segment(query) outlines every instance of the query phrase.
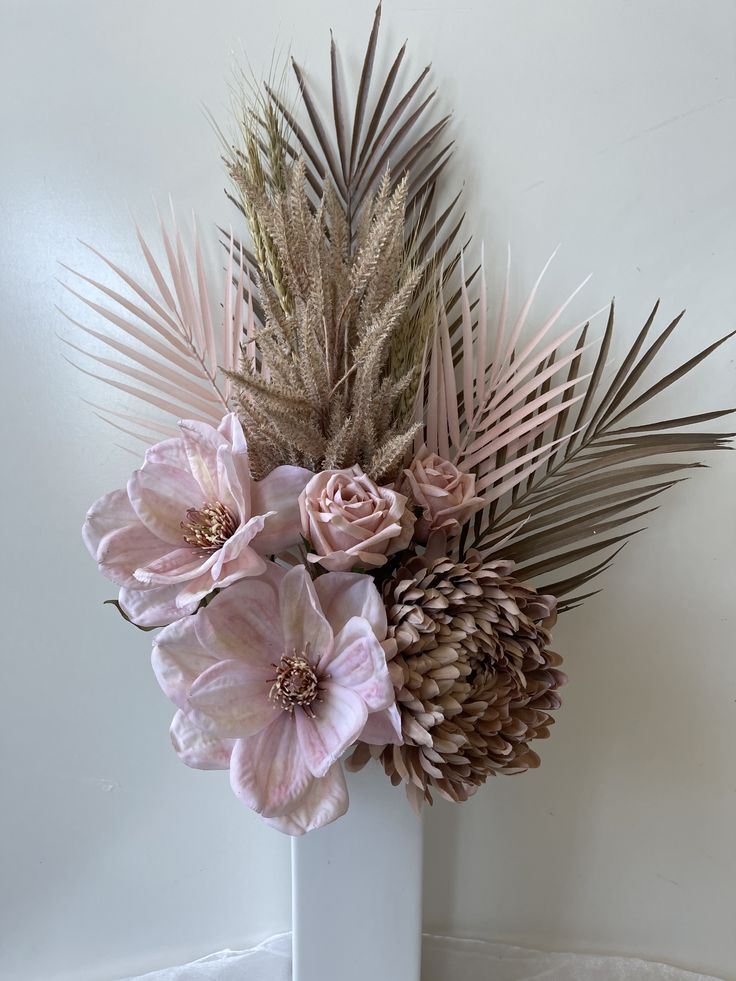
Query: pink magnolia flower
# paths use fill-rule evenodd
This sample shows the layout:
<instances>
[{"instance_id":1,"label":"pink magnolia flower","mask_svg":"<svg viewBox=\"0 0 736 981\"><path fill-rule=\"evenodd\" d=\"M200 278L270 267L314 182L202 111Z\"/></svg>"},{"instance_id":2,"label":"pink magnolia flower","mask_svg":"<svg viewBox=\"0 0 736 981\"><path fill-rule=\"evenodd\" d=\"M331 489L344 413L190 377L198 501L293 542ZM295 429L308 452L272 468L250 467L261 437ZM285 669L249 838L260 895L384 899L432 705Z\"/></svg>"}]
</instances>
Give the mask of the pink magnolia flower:
<instances>
[{"instance_id":1,"label":"pink magnolia flower","mask_svg":"<svg viewBox=\"0 0 736 981\"><path fill-rule=\"evenodd\" d=\"M407 498L391 488L377 485L357 465L349 469L325 471L313 476L299 498L303 533L315 549L316 554L309 554L309 560L333 571L345 571L355 567L374 568L385 564L388 556L407 547L411 541L415 518L407 505Z\"/></svg>"},{"instance_id":2,"label":"pink magnolia flower","mask_svg":"<svg viewBox=\"0 0 736 981\"><path fill-rule=\"evenodd\" d=\"M147 450L142 468L134 472L125 490L114 491L98 500L89 510L83 529L84 542L104 575L120 586L119 604L132 621L141 626L161 626L194 612L202 599L216 587L223 587L243 577L261 575L267 566L263 557L298 543L300 534L298 495L312 475L303 468L280 466L259 483L251 480L245 436L235 414L226 415L217 429L205 423L185 420L179 423L182 436L164 441Z\"/></svg>"},{"instance_id":3,"label":"pink magnolia flower","mask_svg":"<svg viewBox=\"0 0 736 981\"><path fill-rule=\"evenodd\" d=\"M387 631L384 604L370 576L347 573L327 573L313 582L303 565L287 571L270 562L265 576L241 580L217 596L194 616L169 625L159 635L153 648L152 665L163 690L179 708L170 729L175 750L186 765L206 769L229 768L233 792L274 827L296 836L335 820L347 810L347 792L339 757L367 728L394 744L401 743L401 726L382 643Z\"/></svg>"},{"instance_id":4,"label":"pink magnolia flower","mask_svg":"<svg viewBox=\"0 0 736 981\"><path fill-rule=\"evenodd\" d=\"M466 521L483 506L483 499L475 495L475 476L462 471L452 463L424 447L413 460L409 469L404 471L404 478L398 487L423 511L416 524L414 536L419 543L426 543L431 532L443 530L449 535L459 530Z\"/></svg>"}]
</instances>

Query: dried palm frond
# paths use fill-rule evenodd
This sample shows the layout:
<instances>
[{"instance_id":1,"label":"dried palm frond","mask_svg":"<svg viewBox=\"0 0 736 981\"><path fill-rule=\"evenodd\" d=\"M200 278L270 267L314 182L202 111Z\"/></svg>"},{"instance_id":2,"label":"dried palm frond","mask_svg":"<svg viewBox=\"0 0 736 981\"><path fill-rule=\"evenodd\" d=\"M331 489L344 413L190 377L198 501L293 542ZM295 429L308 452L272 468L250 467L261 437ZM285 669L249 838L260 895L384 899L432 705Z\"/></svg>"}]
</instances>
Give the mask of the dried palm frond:
<instances>
[{"instance_id":1,"label":"dried palm frond","mask_svg":"<svg viewBox=\"0 0 736 981\"><path fill-rule=\"evenodd\" d=\"M476 490L487 503L465 530L459 545L517 562L516 578L529 582L574 565L576 572L537 587L558 597L568 596L607 568L613 551L641 529L631 526L657 507L643 507L679 480L685 471L702 466L701 462L678 460L678 454L699 454L729 447L730 433L680 433L680 429L720 418L735 410L720 410L647 424L621 426L634 413L702 362L733 334L721 338L636 396L634 391L683 315L676 317L642 355L657 309L657 304L604 394L600 391L614 330L614 303L601 341L588 344L588 322L545 341L580 286L526 343L522 343L524 326L540 283L540 276L512 326L508 329L508 272L490 364L486 357L486 283L481 275L478 321L473 321L466 288L462 287L459 364L460 386L456 381L449 328L441 310L428 369L425 440L430 449L451 459L462 469L476 474ZM596 346L598 351L590 373L580 373L586 349ZM569 609L591 594L572 596L561 609ZM589 560L607 549L610 556L603 562ZM565 344L577 334L574 348L565 354Z\"/></svg>"},{"instance_id":2,"label":"dried palm frond","mask_svg":"<svg viewBox=\"0 0 736 981\"><path fill-rule=\"evenodd\" d=\"M65 285L66 289L109 324L106 332L94 329L61 312L66 318L94 340L114 352L114 358L89 351L65 338L65 344L121 377L101 375L74 364L80 370L148 404L174 420L164 427L142 417L120 414L98 406L103 418L120 430L148 444L152 437L141 430L152 429L163 435L176 432L174 422L183 416L217 424L230 407L231 385L226 373L235 370L239 363L241 338L253 333L252 305L243 301L249 290L247 274L240 264L235 270L231 244L223 295L211 296L200 241L195 227L192 259L188 256L174 216L172 233L160 222L166 265L158 263L139 229L135 232L154 286L145 285L95 249L88 246L127 287L128 295L65 266L70 272L115 305L104 305ZM129 425L112 422L110 415Z\"/></svg>"},{"instance_id":3,"label":"dried palm frond","mask_svg":"<svg viewBox=\"0 0 736 981\"><path fill-rule=\"evenodd\" d=\"M481 271L479 317L474 322L463 270L461 274L460 357L455 356L445 307L439 302L429 362L424 439L429 450L453 461L462 470L476 473L476 489L489 505L519 485L540 467L562 436L548 444L532 445L555 424L561 413L583 397L571 393L576 381L550 382L563 368L580 360L584 347L554 360L567 341L582 325L571 328L542 345L586 280L558 307L520 352L516 349L548 261L510 330L507 330L509 265L491 364L487 358L486 285ZM460 386L455 372L458 365Z\"/></svg>"},{"instance_id":4,"label":"dried palm frond","mask_svg":"<svg viewBox=\"0 0 736 981\"><path fill-rule=\"evenodd\" d=\"M331 188L330 208L341 210L344 220L342 248L351 253L359 247L360 229L376 192L389 172L388 193L406 182L404 240L407 263L424 269L407 314L391 338L393 378L402 378L413 362L411 351L427 337L432 323L427 311L432 301L436 271L444 261L448 281L457 266L458 252L453 250L465 216L457 213L459 194L437 216L438 184L451 158L454 140L443 141L451 117L431 118L436 90L428 91L429 65L405 88L400 80L407 44L402 46L383 79L376 81L374 74L381 15L379 2L364 58L352 112L345 95L334 37L330 46L332 117L325 120L303 70L292 58L292 66L305 116L305 129L297 118L297 112L282 84L267 82L261 91L243 90L237 111L241 145L227 148L226 160L237 191L233 199L248 220L253 249L241 248L247 262L269 280L285 310L289 306L288 292L267 231L259 225L247 187L268 195L284 191L285 173L298 156L304 159L304 175L313 209L319 205L325 185Z\"/></svg>"},{"instance_id":5,"label":"dried palm frond","mask_svg":"<svg viewBox=\"0 0 736 981\"><path fill-rule=\"evenodd\" d=\"M346 467L357 463L373 477L387 479L400 468L415 433L409 412L403 409L403 396L417 381L421 348L401 378L395 377L390 364L390 341L408 314L424 269L409 262L404 249L404 222L407 188L406 180L395 187L388 173L363 213L353 250L347 248L347 221L341 209L335 206L336 190L327 182L317 208L310 199L304 159L300 157L287 171L284 191L264 190L240 172L237 177L258 224L268 238L274 262L281 271L287 302L282 299L266 269L261 273L258 286L265 320L256 330L240 371L228 375L238 388L240 414L249 441L251 463L258 477L284 462L316 469Z\"/></svg>"},{"instance_id":6,"label":"dried palm frond","mask_svg":"<svg viewBox=\"0 0 736 981\"><path fill-rule=\"evenodd\" d=\"M320 185L327 177L334 186L345 213L350 241L356 235L362 211L370 201L388 169L392 172L392 190L407 177L407 211L411 216L417 204L430 192L449 160L453 142L440 143L451 117L447 115L436 121L431 121L430 112L437 90L428 91L429 66L424 67L412 83L402 90L398 82L407 44L401 47L386 75L377 86L378 94L371 107L375 62L381 18L381 3L377 7L362 67L353 112L346 106L335 40L331 38L330 55L333 120L328 123L322 118L303 69L292 59L292 66L312 132L311 140L300 126L278 93L269 87L268 93L287 126L296 150L307 158L307 169Z\"/></svg>"},{"instance_id":7,"label":"dried palm frond","mask_svg":"<svg viewBox=\"0 0 736 981\"><path fill-rule=\"evenodd\" d=\"M735 410L730 409L694 414L675 419L620 426L634 413L696 367L735 333L725 335L649 386L640 396L633 392L682 317L682 313L669 324L644 353L640 354L655 318L658 302L605 393L599 391L614 328L614 309L612 303L608 323L582 404L573 423L561 423L569 438L563 443L559 458L550 457L545 467L540 467L523 492L500 509L490 525L475 541L486 554L494 552L494 539L505 534L524 517L530 519L503 549L503 555L517 562L517 576L534 580L574 565L579 571L538 587L559 597L568 596L607 568L608 562L591 565L585 561L603 551L611 551L642 529L630 527L657 507L640 508L681 480L687 471L703 467L699 460L681 459L680 454L700 454L729 448L733 433L703 432L683 433L679 430L725 417ZM586 596L572 596L561 609L570 609Z\"/></svg>"}]
</instances>

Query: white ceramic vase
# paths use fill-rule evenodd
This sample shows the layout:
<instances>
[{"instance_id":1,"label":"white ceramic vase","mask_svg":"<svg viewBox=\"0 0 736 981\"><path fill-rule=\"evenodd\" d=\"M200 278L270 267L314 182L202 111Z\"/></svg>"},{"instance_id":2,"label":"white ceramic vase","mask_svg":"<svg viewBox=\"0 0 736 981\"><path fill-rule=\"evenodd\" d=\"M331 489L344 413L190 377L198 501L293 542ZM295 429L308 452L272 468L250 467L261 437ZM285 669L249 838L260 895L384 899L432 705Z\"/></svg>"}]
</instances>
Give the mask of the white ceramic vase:
<instances>
[{"instance_id":1,"label":"white ceramic vase","mask_svg":"<svg viewBox=\"0 0 736 981\"><path fill-rule=\"evenodd\" d=\"M394 788L377 763L356 774L347 774L350 799L348 814L329 826L292 841L292 891L293 981L419 981L421 948L422 822L411 810L402 787Z\"/></svg>"}]
</instances>

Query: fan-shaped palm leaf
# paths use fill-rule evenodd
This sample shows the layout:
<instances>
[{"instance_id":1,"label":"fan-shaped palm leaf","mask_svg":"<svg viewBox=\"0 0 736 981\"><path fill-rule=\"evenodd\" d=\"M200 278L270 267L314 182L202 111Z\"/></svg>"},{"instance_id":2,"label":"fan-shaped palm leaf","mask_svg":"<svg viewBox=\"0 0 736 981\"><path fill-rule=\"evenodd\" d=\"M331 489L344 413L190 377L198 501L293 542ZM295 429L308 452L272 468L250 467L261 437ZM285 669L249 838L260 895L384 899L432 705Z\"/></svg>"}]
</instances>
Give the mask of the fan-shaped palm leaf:
<instances>
[{"instance_id":1,"label":"fan-shaped palm leaf","mask_svg":"<svg viewBox=\"0 0 736 981\"><path fill-rule=\"evenodd\" d=\"M503 539L503 556L519 562L518 575L534 578L572 566L579 569L561 580L543 583L539 588L565 597L608 568L608 559L591 566L585 560L623 543L642 528L632 528L632 524L657 508L635 510L679 482L685 472L703 466L698 460L669 461L671 455L708 452L729 448L732 433L699 432L682 434L676 430L724 417L735 410L717 410L673 419L620 427L621 423L697 366L733 335L722 337L636 395L634 391L681 320L680 313L641 354L654 322L657 304L604 394L600 392L614 329L614 308L612 303L606 329L587 383L582 403L572 423L564 385L559 387L557 407L566 406L558 415L553 439L564 441L560 449L549 456L546 468L538 468L523 491L500 505L485 528L476 526L472 544L486 554L496 553L499 541ZM592 593L569 599L563 608L572 609ZM581 353L585 345L585 332L579 338L575 350ZM582 381L576 371L567 380L575 385Z\"/></svg>"},{"instance_id":2,"label":"fan-shaped palm leaf","mask_svg":"<svg viewBox=\"0 0 736 981\"><path fill-rule=\"evenodd\" d=\"M569 366L578 363L586 349L584 345L555 360L557 353L580 328L580 324L550 341L544 342L584 283L580 285L546 321L519 353L516 349L541 281L539 277L509 332L505 331L508 308L508 281L502 302L493 362L486 364L487 303L485 277L481 275L478 320L473 320L464 267L461 259L459 358L455 358L446 310L440 301L429 365L429 389L426 410L425 442L429 449L453 460L461 469L477 473L477 489L488 505L530 478L570 436L559 431L551 442L542 445L543 436L582 396L573 393L581 379L576 374L552 385L552 379ZM456 383L455 362L461 382L459 391Z\"/></svg>"},{"instance_id":3,"label":"fan-shaped palm leaf","mask_svg":"<svg viewBox=\"0 0 736 981\"><path fill-rule=\"evenodd\" d=\"M702 464L677 457L729 448L731 434L712 432L681 433L680 429L721 418L734 410L719 410L650 423L624 425L631 416L697 366L732 335L720 338L637 395L636 391L680 321L680 314L645 348L657 310L656 306L606 389L603 385L614 329L613 303L602 339L588 343L589 323L554 333L563 313L586 281L526 340L524 330L549 259L513 322L509 321L509 258L490 364L486 359L486 294L484 276L480 281L478 317L474 319L466 285L460 287L460 317L454 337L444 310L438 312L429 357L424 440L429 449L453 460L463 470L476 473L476 489L487 505L463 531L459 543L460 550L473 546L485 555L497 554L516 561L521 577L536 578L573 566L573 573L541 587L562 597L573 592L606 569L610 558L590 565L589 559L624 543L642 528L635 525L657 507L642 507ZM581 372L586 351L598 348L590 371ZM592 594L573 596L565 605L570 609ZM572 350L566 351L566 344L575 338Z\"/></svg>"},{"instance_id":4,"label":"fan-shaped palm leaf","mask_svg":"<svg viewBox=\"0 0 736 981\"><path fill-rule=\"evenodd\" d=\"M250 280L240 255L236 262L234 244L230 241L223 296L213 297L209 288L199 236L194 228L192 258L188 255L174 217L171 233L161 220L161 235L166 264L159 263L138 228L137 238L154 286L145 285L98 251L91 249L128 289L127 295L99 281L70 269L73 275L96 290L111 305L100 303L66 285L67 290L107 323L107 330L94 329L61 311L70 322L98 343L97 351L88 350L65 337L66 346L113 373L105 376L73 362L78 369L176 419L186 416L217 424L230 405L230 381L227 373L235 371L239 365L241 337L245 331L246 352L253 356L249 345L255 329ZM173 421L165 426L98 406L98 414L114 427L149 444L151 427L162 435L175 432ZM99 348L108 348L115 356L107 358Z\"/></svg>"},{"instance_id":5,"label":"fan-shaped palm leaf","mask_svg":"<svg viewBox=\"0 0 736 981\"><path fill-rule=\"evenodd\" d=\"M390 173L389 191L393 191L404 179L408 180L405 231L409 263L427 265L427 272L418 285L414 315L407 318L406 329L397 334L396 347L406 346L404 335L421 341L424 331L418 319L424 300L434 287L434 270L446 258L453 269L455 256L449 254L459 234L465 215L456 216L458 194L436 219L437 185L451 158L453 140L443 140L451 117L446 115L438 119L432 113L436 92L429 89L429 65L407 84L401 82L407 44L402 45L382 80L374 77L381 16L381 3L376 9L352 107L345 96L335 39L330 42L331 116L322 113L303 69L292 59L291 63L305 117L302 121L281 87L266 83L261 93L246 93L242 109L243 147L229 150L231 174L240 194L234 199L248 219L254 246L253 255L262 274L270 276L279 292L284 285L270 260L268 234L254 224L255 217L241 178L246 177L264 190L283 191L283 171L301 156L304 160L305 176L317 203L323 197L325 180L330 180L346 219L348 242L355 248L362 216L386 173ZM397 378L403 374L403 363L397 367Z\"/></svg>"}]
</instances>

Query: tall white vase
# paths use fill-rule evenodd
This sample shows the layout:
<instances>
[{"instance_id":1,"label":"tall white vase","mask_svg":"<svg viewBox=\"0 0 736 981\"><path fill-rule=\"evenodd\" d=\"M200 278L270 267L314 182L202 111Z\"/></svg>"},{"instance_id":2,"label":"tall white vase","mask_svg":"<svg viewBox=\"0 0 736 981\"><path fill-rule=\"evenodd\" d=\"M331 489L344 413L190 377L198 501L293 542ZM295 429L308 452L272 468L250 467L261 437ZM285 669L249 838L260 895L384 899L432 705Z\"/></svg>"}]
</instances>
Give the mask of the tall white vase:
<instances>
[{"instance_id":1,"label":"tall white vase","mask_svg":"<svg viewBox=\"0 0 736 981\"><path fill-rule=\"evenodd\" d=\"M422 821L410 808L402 788L394 788L379 766L373 763L357 774L347 774L351 806L347 814L334 824L292 841L292 891L293 981L420 981L422 858Z\"/></svg>"}]
</instances>

